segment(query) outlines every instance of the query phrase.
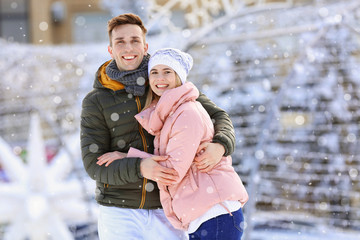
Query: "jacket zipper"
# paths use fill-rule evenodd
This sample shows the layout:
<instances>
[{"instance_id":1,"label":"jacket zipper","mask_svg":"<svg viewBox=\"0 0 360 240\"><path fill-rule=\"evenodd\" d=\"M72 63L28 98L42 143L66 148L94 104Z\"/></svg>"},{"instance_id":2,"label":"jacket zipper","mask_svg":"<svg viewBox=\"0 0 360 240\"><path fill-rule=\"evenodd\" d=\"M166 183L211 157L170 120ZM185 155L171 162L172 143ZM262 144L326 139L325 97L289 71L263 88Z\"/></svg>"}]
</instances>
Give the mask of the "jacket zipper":
<instances>
[{"instance_id":1,"label":"jacket zipper","mask_svg":"<svg viewBox=\"0 0 360 240\"><path fill-rule=\"evenodd\" d=\"M142 209L144 207L146 196L146 189L145 187L147 183L147 179L145 177L143 180L142 193L141 200L140 204L139 209ZM141 137L143 145L144 151L147 152L147 144L145 136L143 130L142 126L138 123L139 130ZM135 99L137 104L138 112L142 111L141 110L141 105L140 100L138 96L136 96Z\"/></svg>"}]
</instances>

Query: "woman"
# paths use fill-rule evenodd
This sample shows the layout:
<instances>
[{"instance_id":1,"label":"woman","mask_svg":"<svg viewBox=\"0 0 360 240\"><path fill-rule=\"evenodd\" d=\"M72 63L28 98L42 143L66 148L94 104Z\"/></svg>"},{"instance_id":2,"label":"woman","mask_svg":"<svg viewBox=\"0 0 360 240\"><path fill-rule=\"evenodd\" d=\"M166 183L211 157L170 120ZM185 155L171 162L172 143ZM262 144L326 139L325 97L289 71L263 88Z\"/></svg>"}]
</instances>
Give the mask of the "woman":
<instances>
[{"instance_id":1,"label":"woman","mask_svg":"<svg viewBox=\"0 0 360 240\"><path fill-rule=\"evenodd\" d=\"M200 92L192 83L185 81L193 63L192 57L188 54L176 49L169 48L156 51L149 61L149 81L151 89L144 110L135 116L139 123L151 134L155 136L154 143L155 155L169 156L168 160L160 162L162 165L175 169L180 177L175 185L165 185L158 183L160 191L160 200L167 218L174 227L188 231L190 239L240 239L242 235L243 214L241 209L248 199L248 195L238 175L232 167L232 161L230 156L225 157L208 173L200 172L193 162L199 145L205 142L210 142L214 133L213 123L204 108L196 100ZM127 157L149 157L149 154L130 147ZM112 158L105 161L99 161L99 164L109 164L119 156Z\"/></svg>"}]
</instances>

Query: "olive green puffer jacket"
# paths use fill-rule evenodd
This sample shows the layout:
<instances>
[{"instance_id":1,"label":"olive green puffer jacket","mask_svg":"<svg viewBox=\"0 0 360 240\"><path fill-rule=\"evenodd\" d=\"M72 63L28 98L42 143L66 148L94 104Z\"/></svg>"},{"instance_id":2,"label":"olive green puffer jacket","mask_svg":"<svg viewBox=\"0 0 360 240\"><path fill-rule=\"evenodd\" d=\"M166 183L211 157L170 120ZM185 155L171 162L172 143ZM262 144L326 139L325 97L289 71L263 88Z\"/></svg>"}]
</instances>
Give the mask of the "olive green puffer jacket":
<instances>
[{"instance_id":1,"label":"olive green puffer jacket","mask_svg":"<svg viewBox=\"0 0 360 240\"><path fill-rule=\"evenodd\" d=\"M96 199L99 204L109 206L114 206L126 208L141 208L150 209L161 208L159 196L159 191L156 183L141 176L140 169L140 158L125 158L112 162L108 167L96 165L98 157L105 153L113 151L128 152L130 146L153 154L153 136L147 133L138 123L134 117L134 115L140 112L145 103L146 95L139 97L127 93L121 83L111 79L106 75L105 70L110 61L108 61L99 68L94 84L94 88L83 100L81 118L81 145L83 164L85 169L90 177L96 181ZM234 130L230 119L227 113L223 110L219 108L204 95L202 94L198 99L202 104L214 121L215 131L213 142L221 143L225 148L225 155L229 155L234 151L235 137Z\"/></svg>"}]
</instances>

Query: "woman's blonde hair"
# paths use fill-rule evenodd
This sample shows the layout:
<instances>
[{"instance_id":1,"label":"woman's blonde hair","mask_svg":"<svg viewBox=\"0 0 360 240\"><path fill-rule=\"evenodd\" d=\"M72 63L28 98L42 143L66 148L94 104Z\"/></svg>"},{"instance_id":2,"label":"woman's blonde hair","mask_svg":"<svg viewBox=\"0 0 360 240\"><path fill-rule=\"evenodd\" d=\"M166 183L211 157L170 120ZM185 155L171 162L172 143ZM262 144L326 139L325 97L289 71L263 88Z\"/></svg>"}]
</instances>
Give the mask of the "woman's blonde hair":
<instances>
[{"instance_id":1,"label":"woman's blonde hair","mask_svg":"<svg viewBox=\"0 0 360 240\"><path fill-rule=\"evenodd\" d=\"M143 107L142 111L149 107L151 103L155 100L158 101L160 98L160 96L156 95L152 90L150 86L149 86L150 88L147 95L144 107ZM182 85L181 79L180 78L178 74L174 71L175 73L175 87L178 87Z\"/></svg>"}]
</instances>

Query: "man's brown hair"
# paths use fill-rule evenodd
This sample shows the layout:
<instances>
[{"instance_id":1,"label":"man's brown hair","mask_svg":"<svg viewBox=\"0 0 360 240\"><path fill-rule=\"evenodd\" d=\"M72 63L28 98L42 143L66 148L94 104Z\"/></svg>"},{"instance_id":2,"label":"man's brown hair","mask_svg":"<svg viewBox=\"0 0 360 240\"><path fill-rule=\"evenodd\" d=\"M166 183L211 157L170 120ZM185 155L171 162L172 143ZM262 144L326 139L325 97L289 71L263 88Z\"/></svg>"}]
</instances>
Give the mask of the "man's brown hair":
<instances>
[{"instance_id":1,"label":"man's brown hair","mask_svg":"<svg viewBox=\"0 0 360 240\"><path fill-rule=\"evenodd\" d=\"M144 39L144 44L145 42L145 36L147 32L147 30L143 24L143 23L140 17L134 14L130 13L124 13L126 14L122 14L113 18L108 21L108 31L110 42L110 46L112 46L112 30L116 27L121 25L130 24L138 25L141 29L143 33Z\"/></svg>"}]
</instances>

